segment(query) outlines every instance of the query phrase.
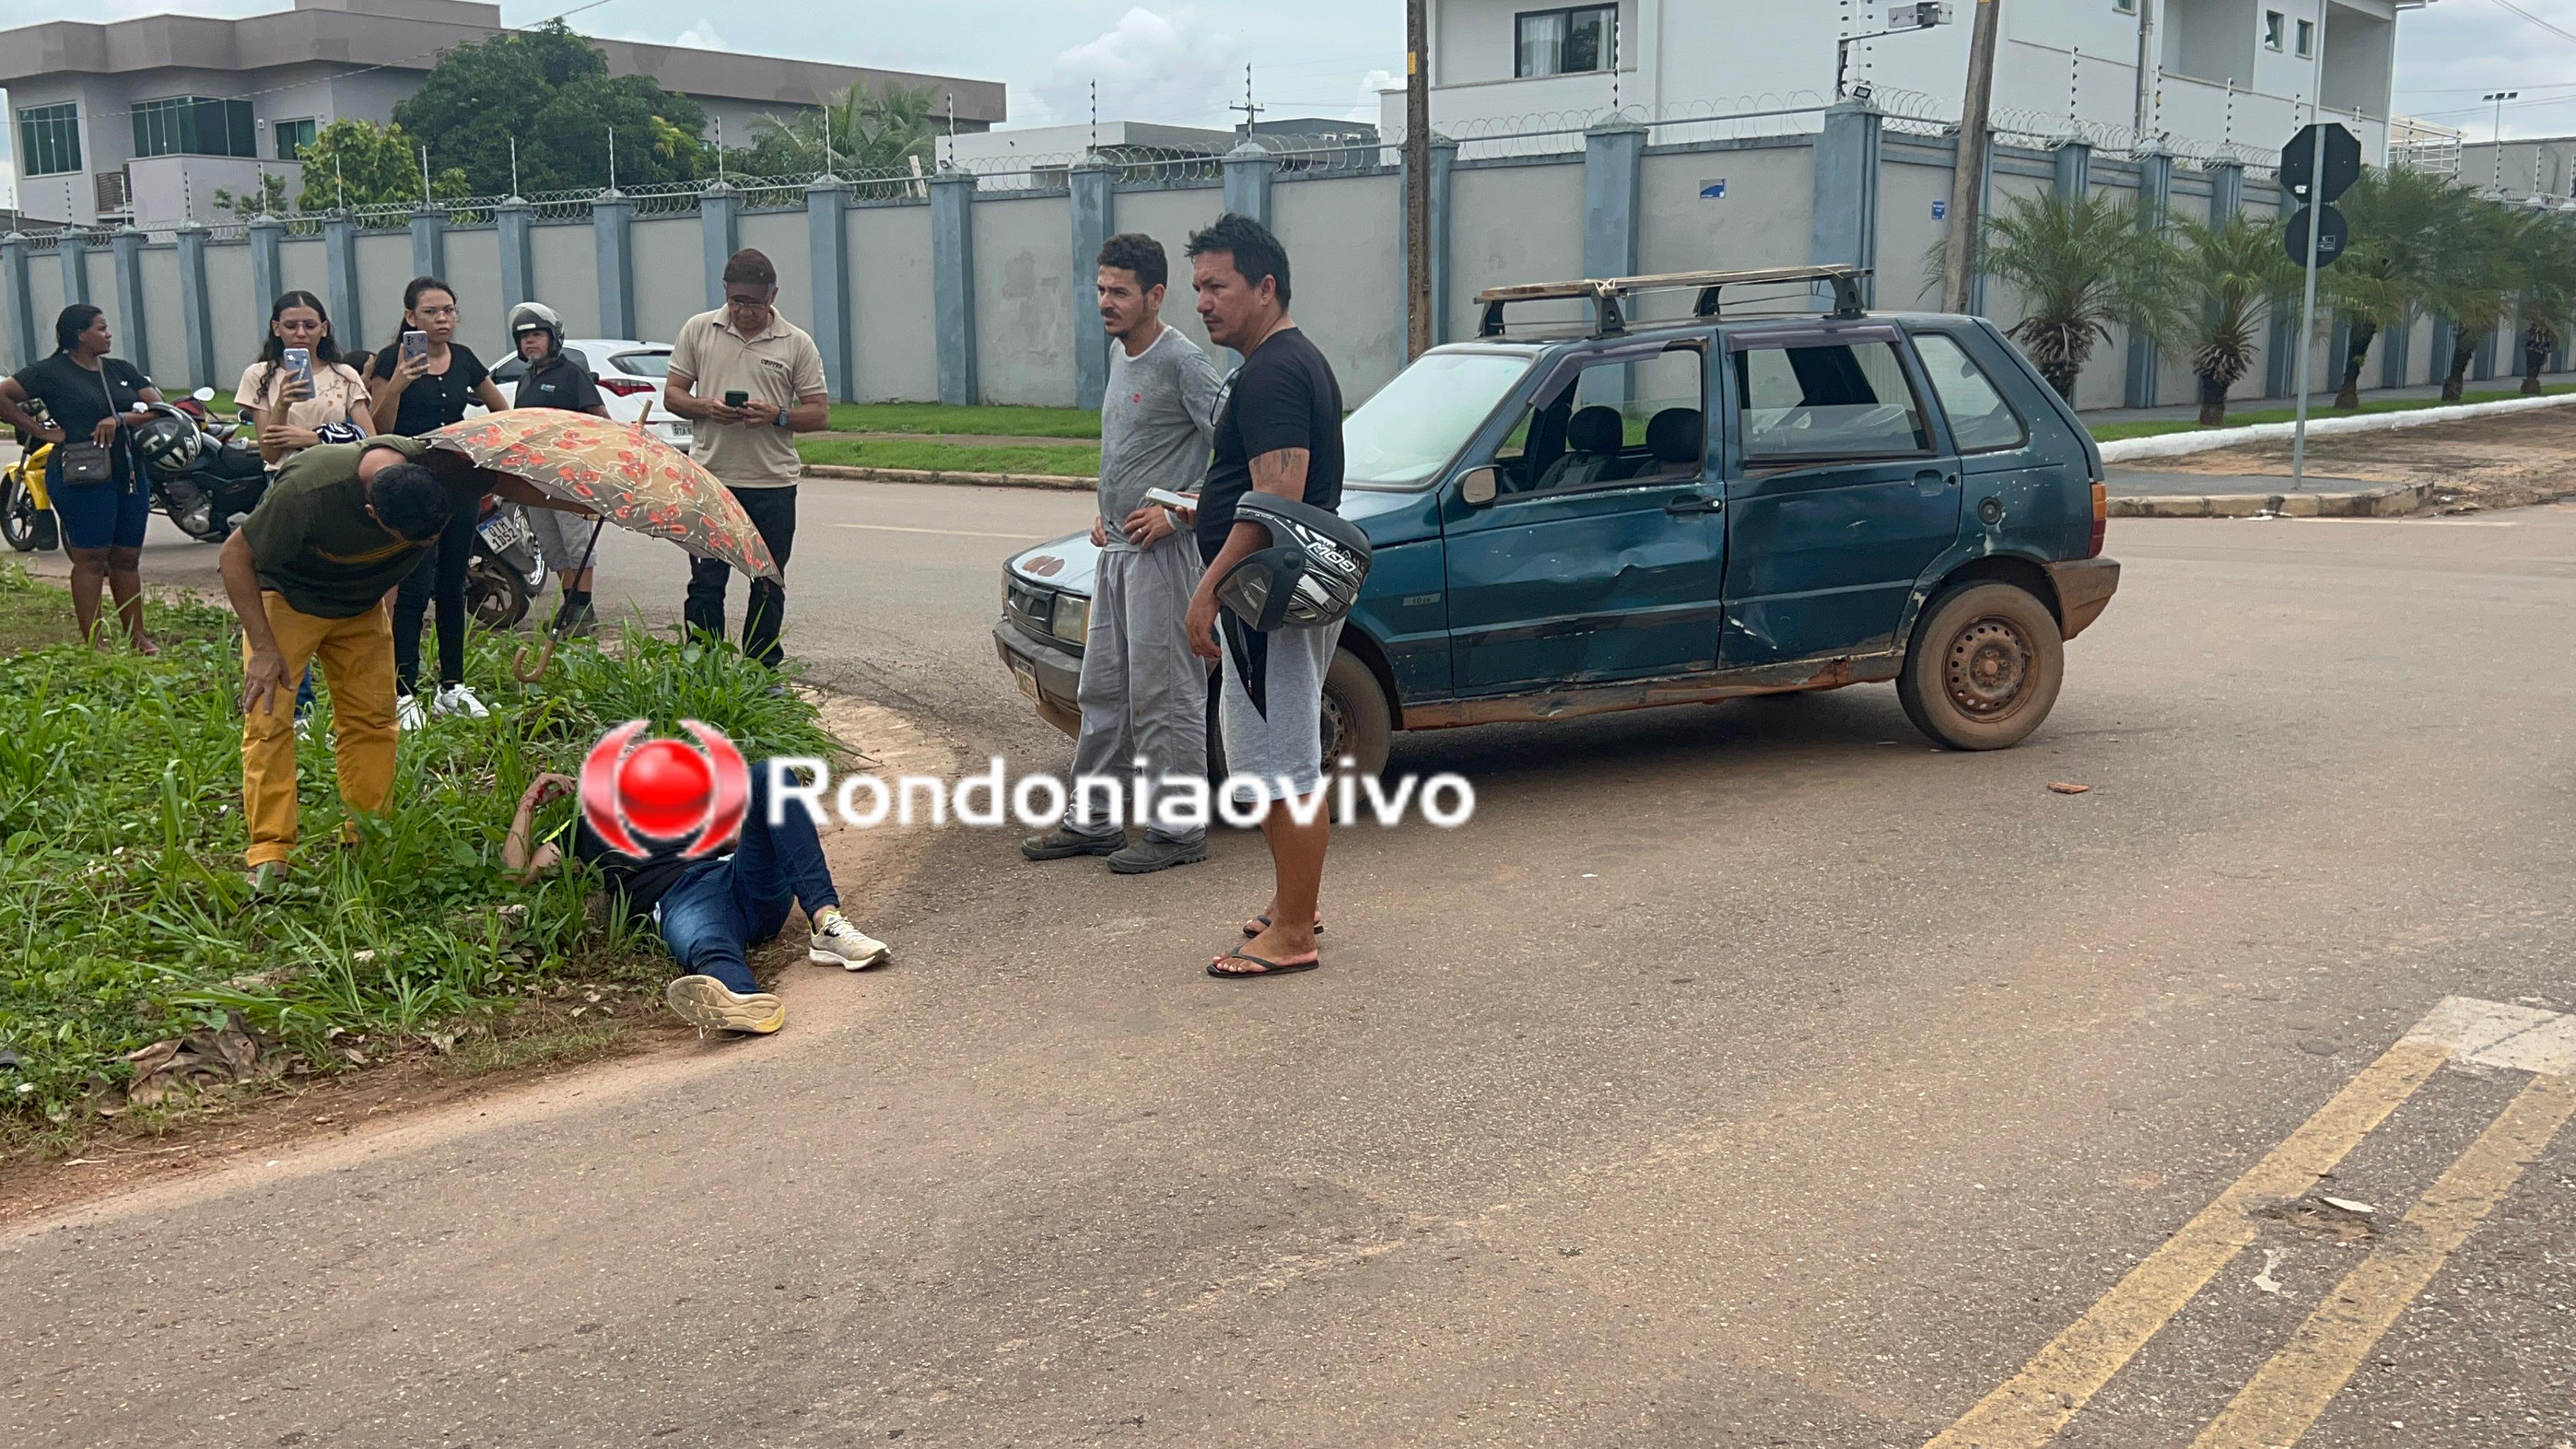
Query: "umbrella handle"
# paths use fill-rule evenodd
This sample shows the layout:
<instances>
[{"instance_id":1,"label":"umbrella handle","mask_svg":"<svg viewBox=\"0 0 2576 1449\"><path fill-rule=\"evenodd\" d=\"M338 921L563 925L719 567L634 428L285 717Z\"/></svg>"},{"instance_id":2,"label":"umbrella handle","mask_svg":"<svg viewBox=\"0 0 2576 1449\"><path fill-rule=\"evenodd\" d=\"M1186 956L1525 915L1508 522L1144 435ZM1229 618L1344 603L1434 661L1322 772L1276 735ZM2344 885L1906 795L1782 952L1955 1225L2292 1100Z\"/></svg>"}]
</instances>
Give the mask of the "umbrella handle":
<instances>
[{"instance_id":1,"label":"umbrella handle","mask_svg":"<svg viewBox=\"0 0 2576 1449\"><path fill-rule=\"evenodd\" d=\"M529 662L530 647L523 644L513 659L512 670L514 677L523 682L532 683L542 678L549 667L556 642L554 636L550 634L543 639L533 666Z\"/></svg>"}]
</instances>

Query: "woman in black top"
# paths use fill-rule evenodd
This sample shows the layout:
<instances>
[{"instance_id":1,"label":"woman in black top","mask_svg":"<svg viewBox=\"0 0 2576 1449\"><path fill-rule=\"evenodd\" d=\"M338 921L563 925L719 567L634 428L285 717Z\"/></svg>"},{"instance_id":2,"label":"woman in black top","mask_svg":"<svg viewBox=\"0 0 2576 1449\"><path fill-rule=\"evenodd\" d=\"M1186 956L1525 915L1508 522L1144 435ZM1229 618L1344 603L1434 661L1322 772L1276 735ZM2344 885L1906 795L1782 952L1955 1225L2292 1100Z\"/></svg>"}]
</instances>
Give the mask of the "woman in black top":
<instances>
[{"instance_id":1,"label":"woman in black top","mask_svg":"<svg viewBox=\"0 0 2576 1449\"><path fill-rule=\"evenodd\" d=\"M77 627L82 637L104 647L99 615L102 584L112 594L133 647L146 655L159 652L144 630L138 567L152 495L122 431L154 415L136 411L141 404L163 401L149 379L130 363L107 356L113 339L101 309L84 303L63 308L56 322L57 350L52 356L0 381L0 420L57 447L48 464L47 486L72 566L71 582ZM84 484L63 481L62 445L72 441L93 443L108 450L113 468L108 481ZM42 401L51 421L39 425L23 408L30 400Z\"/></svg>"},{"instance_id":2,"label":"woman in black top","mask_svg":"<svg viewBox=\"0 0 2576 1449\"><path fill-rule=\"evenodd\" d=\"M404 318L393 342L370 359L367 370L372 415L392 433L416 437L462 420L469 402L478 401L490 412L505 411L510 406L472 350L452 341L460 317L454 291L435 277L415 277L404 290ZM441 683L430 710L481 718L489 712L462 682L466 628L465 583L480 501L460 507L439 539L398 587L393 617L398 695L397 718L403 728L417 728L426 720L415 696L420 663L420 627L435 594ZM426 352L404 357L400 333L416 330L427 335Z\"/></svg>"}]
</instances>

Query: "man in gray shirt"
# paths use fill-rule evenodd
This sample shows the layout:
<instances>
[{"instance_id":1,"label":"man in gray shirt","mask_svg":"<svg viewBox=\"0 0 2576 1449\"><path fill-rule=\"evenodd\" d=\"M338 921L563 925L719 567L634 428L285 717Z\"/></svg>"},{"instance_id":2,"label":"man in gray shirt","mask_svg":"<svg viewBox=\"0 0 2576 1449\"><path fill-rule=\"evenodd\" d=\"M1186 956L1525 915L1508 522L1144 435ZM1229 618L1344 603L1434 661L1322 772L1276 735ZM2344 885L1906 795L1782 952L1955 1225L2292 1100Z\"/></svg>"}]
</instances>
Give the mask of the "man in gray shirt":
<instances>
[{"instance_id":1,"label":"man in gray shirt","mask_svg":"<svg viewBox=\"0 0 2576 1449\"><path fill-rule=\"evenodd\" d=\"M1102 817L1100 793L1081 788L1086 776L1115 780L1122 799L1141 759L1147 780L1205 777L1207 672L1191 648L1182 624L1202 567L1187 517L1144 498L1149 488L1194 494L1209 460L1223 382L1201 349L1159 320L1168 274L1165 252L1150 236L1128 232L1110 238L1097 259L1097 295L1104 326L1113 340L1102 421L1102 461L1093 542L1100 549L1078 691L1082 718L1068 815L1062 825L1021 843L1032 861L1105 854L1113 871L1133 875L1207 859L1205 822L1175 828L1149 821L1143 840L1128 844L1121 821Z\"/></svg>"}]
</instances>

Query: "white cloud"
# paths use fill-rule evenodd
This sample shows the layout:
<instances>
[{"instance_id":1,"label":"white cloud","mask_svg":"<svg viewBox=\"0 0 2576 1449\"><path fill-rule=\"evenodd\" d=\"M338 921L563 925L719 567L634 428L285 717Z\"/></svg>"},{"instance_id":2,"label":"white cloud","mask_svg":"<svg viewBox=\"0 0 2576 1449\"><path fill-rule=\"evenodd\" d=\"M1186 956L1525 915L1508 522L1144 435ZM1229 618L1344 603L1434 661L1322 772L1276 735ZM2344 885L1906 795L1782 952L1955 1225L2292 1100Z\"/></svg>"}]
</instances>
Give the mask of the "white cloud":
<instances>
[{"instance_id":1,"label":"white cloud","mask_svg":"<svg viewBox=\"0 0 2576 1449\"><path fill-rule=\"evenodd\" d=\"M1380 92L1404 85L1403 77L1383 68L1372 68L1361 78L1356 99L1351 109L1343 115L1345 120L1375 124L1380 120L1382 109Z\"/></svg>"},{"instance_id":2,"label":"white cloud","mask_svg":"<svg viewBox=\"0 0 2576 1449\"><path fill-rule=\"evenodd\" d=\"M713 50L725 50L730 49L711 21L703 18L679 34L671 43L675 46Z\"/></svg>"},{"instance_id":3,"label":"white cloud","mask_svg":"<svg viewBox=\"0 0 2576 1449\"><path fill-rule=\"evenodd\" d=\"M1044 79L1031 88L1014 87L1011 100L1014 121L1030 124L1073 123L1090 116L1093 84L1097 83L1100 118L1205 125L1222 124L1236 68L1221 58L1233 52L1229 39L1189 4L1160 11L1140 5L1132 7L1105 33L1059 52Z\"/></svg>"}]
</instances>

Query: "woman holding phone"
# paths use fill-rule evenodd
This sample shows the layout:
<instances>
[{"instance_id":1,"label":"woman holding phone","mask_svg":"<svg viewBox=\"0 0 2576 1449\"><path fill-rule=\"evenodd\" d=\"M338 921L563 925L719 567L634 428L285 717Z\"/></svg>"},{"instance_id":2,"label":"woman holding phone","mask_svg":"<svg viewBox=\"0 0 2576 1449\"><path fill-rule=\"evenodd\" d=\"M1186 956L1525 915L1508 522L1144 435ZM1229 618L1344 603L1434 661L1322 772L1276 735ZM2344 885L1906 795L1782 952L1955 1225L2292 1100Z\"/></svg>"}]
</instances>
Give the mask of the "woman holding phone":
<instances>
[{"instance_id":1,"label":"woman holding phone","mask_svg":"<svg viewBox=\"0 0 2576 1449\"><path fill-rule=\"evenodd\" d=\"M109 643L99 612L102 586L112 595L132 645L145 655L159 652L144 629L139 566L152 495L123 430L155 416L138 408L163 400L149 378L130 363L108 356L113 338L101 308L75 303L58 313L55 354L0 381L0 422L53 444L46 484L72 566L71 585L76 623L81 637L104 649ZM42 401L51 420L40 424L23 410L29 400Z\"/></svg>"},{"instance_id":2,"label":"woman holding phone","mask_svg":"<svg viewBox=\"0 0 2576 1449\"><path fill-rule=\"evenodd\" d=\"M468 404L479 401L489 412L505 411L510 406L473 350L453 341L460 314L453 290L436 277L419 276L405 287L403 320L394 342L373 356L366 369L372 413L387 432L416 437L462 420ZM398 587L393 617L400 729L419 729L427 719L416 698L422 621L435 598L439 656L439 687L428 712L482 718L489 712L463 681L466 629L465 584L480 500L459 507L439 539Z\"/></svg>"}]
</instances>

